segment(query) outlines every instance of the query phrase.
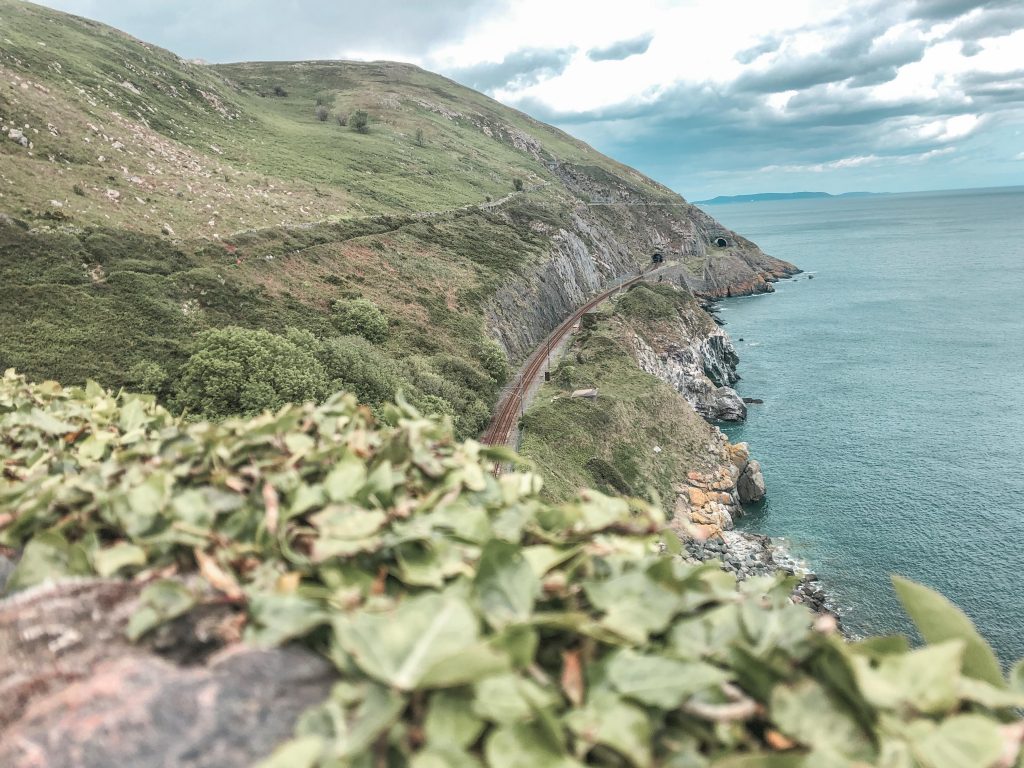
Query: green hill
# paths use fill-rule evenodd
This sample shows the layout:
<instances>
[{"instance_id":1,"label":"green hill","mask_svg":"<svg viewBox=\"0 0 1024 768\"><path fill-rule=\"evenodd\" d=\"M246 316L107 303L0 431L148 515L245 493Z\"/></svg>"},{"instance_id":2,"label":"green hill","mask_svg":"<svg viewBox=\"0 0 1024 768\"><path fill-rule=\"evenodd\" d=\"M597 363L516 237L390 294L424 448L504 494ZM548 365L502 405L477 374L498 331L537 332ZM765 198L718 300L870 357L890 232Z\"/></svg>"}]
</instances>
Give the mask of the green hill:
<instances>
[{"instance_id":1,"label":"green hill","mask_svg":"<svg viewBox=\"0 0 1024 768\"><path fill-rule=\"evenodd\" d=\"M402 387L421 406L454 414L464 435L483 424L506 369L502 355L517 363L564 316L601 285L649 262L655 248L680 261L694 290L712 295L766 289L767 281L793 270L726 229L670 190L557 130L438 75L405 64L341 62L254 63L210 66L190 62L100 24L14 0L0 0L0 305L0 369L13 366L30 376L74 383L88 379L155 392L172 404L211 413L209 388L239 390L220 405L244 412L252 402L272 405L293 395L318 397L341 385L378 404ZM210 338L202 333L231 326L280 335L283 357L315 371L302 387L289 389L280 377L259 382L260 397L247 382L258 376L244 350L264 337ZM354 339L344 316L355 299L379 309L388 331L370 340ZM184 366L204 346L233 345L232 375ZM356 130L355 114L366 113L366 133ZM183 376L203 391L181 392Z\"/></svg>"}]
</instances>

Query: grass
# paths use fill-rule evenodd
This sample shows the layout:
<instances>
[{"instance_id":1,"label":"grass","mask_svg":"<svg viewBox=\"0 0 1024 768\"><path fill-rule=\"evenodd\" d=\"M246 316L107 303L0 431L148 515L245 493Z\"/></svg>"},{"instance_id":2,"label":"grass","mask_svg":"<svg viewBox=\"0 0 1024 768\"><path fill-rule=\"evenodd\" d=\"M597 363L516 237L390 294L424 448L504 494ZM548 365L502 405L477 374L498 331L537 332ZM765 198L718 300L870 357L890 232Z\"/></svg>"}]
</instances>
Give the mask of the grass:
<instances>
[{"instance_id":1,"label":"grass","mask_svg":"<svg viewBox=\"0 0 1024 768\"><path fill-rule=\"evenodd\" d=\"M638 369L630 347L633 334L645 335L666 329L652 323L637 309L654 297L658 307L671 306L673 316L694 305L692 296L666 285L640 285L585 319L580 332L558 363L550 382L543 386L525 415L521 452L536 463L545 479L545 495L552 500L570 499L579 488L594 487L613 493L627 493L672 503L674 486L685 480L686 471L705 467L711 428L671 386ZM594 387L599 391L597 400L568 398L573 389Z\"/></svg>"}]
</instances>

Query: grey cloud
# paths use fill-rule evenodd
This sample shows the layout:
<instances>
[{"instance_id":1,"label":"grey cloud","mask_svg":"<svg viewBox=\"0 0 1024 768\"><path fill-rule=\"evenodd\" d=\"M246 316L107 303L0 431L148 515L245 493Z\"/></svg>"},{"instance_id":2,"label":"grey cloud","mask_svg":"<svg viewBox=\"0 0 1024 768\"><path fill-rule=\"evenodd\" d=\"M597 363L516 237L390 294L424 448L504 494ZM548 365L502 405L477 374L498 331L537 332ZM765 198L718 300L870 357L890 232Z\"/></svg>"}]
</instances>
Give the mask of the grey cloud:
<instances>
[{"instance_id":1,"label":"grey cloud","mask_svg":"<svg viewBox=\"0 0 1024 768\"><path fill-rule=\"evenodd\" d=\"M592 61L617 60L622 60L631 56L646 53L653 39L653 33L628 40L619 41L606 47L592 49L586 54Z\"/></svg>"},{"instance_id":2,"label":"grey cloud","mask_svg":"<svg viewBox=\"0 0 1024 768\"><path fill-rule=\"evenodd\" d=\"M922 59L927 44L920 40L884 41L878 42L879 29L858 30L848 38L819 53L806 56L795 56L784 53L764 71L746 70L735 82L733 87L738 93L761 94L803 89L820 84L839 82L853 78L863 83L876 83L891 79L895 68Z\"/></svg>"},{"instance_id":3,"label":"grey cloud","mask_svg":"<svg viewBox=\"0 0 1024 768\"><path fill-rule=\"evenodd\" d=\"M948 35L948 39L956 39L968 42L974 42L981 39L1006 36L1024 27L1024 7L1008 7L988 10L974 17L957 22Z\"/></svg>"},{"instance_id":4,"label":"grey cloud","mask_svg":"<svg viewBox=\"0 0 1024 768\"><path fill-rule=\"evenodd\" d=\"M975 41L964 41L961 45L961 53L967 57L972 57L978 54L983 50L983 46L979 43Z\"/></svg>"},{"instance_id":5,"label":"grey cloud","mask_svg":"<svg viewBox=\"0 0 1024 768\"><path fill-rule=\"evenodd\" d=\"M459 39L475 22L506 4L506 0L433 0L429 3L383 0L367 3L354 0L219 0L130 0L41 0L46 6L100 20L142 39L170 49L182 56L216 62L248 60L285 60L329 58L370 49L382 49L410 58L422 56L442 42Z\"/></svg>"},{"instance_id":6,"label":"grey cloud","mask_svg":"<svg viewBox=\"0 0 1024 768\"><path fill-rule=\"evenodd\" d=\"M521 49L506 56L501 62L480 64L460 69L448 70L445 74L457 81L477 90L490 91L503 87L524 88L563 72L572 58L575 49L566 48L555 50L531 49Z\"/></svg>"},{"instance_id":7,"label":"grey cloud","mask_svg":"<svg viewBox=\"0 0 1024 768\"><path fill-rule=\"evenodd\" d=\"M954 19L967 13L976 8L1003 4L998 2L987 2L983 0L916 0L913 4L911 13L914 18L932 21L946 21Z\"/></svg>"},{"instance_id":8,"label":"grey cloud","mask_svg":"<svg viewBox=\"0 0 1024 768\"><path fill-rule=\"evenodd\" d=\"M752 47L739 52L734 56L735 60L744 65L749 64L765 53L769 53L778 50L782 43L781 38L769 37L764 39L759 43Z\"/></svg>"}]
</instances>

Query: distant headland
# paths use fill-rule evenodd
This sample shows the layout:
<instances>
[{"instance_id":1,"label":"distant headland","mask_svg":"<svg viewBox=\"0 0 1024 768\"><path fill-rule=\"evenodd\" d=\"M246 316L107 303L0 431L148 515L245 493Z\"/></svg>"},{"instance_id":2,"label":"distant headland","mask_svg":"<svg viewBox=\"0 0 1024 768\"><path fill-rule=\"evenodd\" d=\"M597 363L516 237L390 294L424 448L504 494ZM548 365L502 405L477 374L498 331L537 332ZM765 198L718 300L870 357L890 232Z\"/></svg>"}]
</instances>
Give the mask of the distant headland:
<instances>
[{"instance_id":1,"label":"distant headland","mask_svg":"<svg viewBox=\"0 0 1024 768\"><path fill-rule=\"evenodd\" d=\"M827 198L867 197L886 193L860 192L849 192L836 195L824 192L817 192L806 191L802 192L774 193L761 193L727 196L718 196L711 199L695 201L696 205L712 205L770 201Z\"/></svg>"}]
</instances>

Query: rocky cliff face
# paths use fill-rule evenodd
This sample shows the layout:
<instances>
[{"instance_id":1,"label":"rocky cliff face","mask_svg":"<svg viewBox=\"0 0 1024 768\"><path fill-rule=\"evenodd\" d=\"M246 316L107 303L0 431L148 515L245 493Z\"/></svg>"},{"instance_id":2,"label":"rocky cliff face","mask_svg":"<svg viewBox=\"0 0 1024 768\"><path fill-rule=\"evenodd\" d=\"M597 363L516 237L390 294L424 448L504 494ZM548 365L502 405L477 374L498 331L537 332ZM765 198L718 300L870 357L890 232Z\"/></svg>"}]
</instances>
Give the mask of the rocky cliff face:
<instances>
[{"instance_id":1,"label":"rocky cliff face","mask_svg":"<svg viewBox=\"0 0 1024 768\"><path fill-rule=\"evenodd\" d=\"M550 238L550 256L506 283L486 307L488 330L505 348L513 360L521 360L567 315L599 289L650 267L652 254L659 251L667 259L661 273L701 297L712 298L770 292L774 281L800 272L795 266L764 254L757 245L731 231L666 188L664 197L653 198L647 189L630 183L628 171L618 177L596 168L558 164L556 174L575 204L558 229L536 221L530 225L534 231L547 231ZM728 386L723 370L712 369L712 382Z\"/></svg>"},{"instance_id":2,"label":"rocky cliff face","mask_svg":"<svg viewBox=\"0 0 1024 768\"><path fill-rule=\"evenodd\" d=\"M684 311L667 329L653 334L649 339L637 334L633 340L635 358L639 367L669 384L687 400L697 413L710 421L741 421L746 418L747 410L743 400L731 386L739 379L735 369L739 359L728 335L710 320L709 316L698 307L694 306Z\"/></svg>"}]
</instances>

